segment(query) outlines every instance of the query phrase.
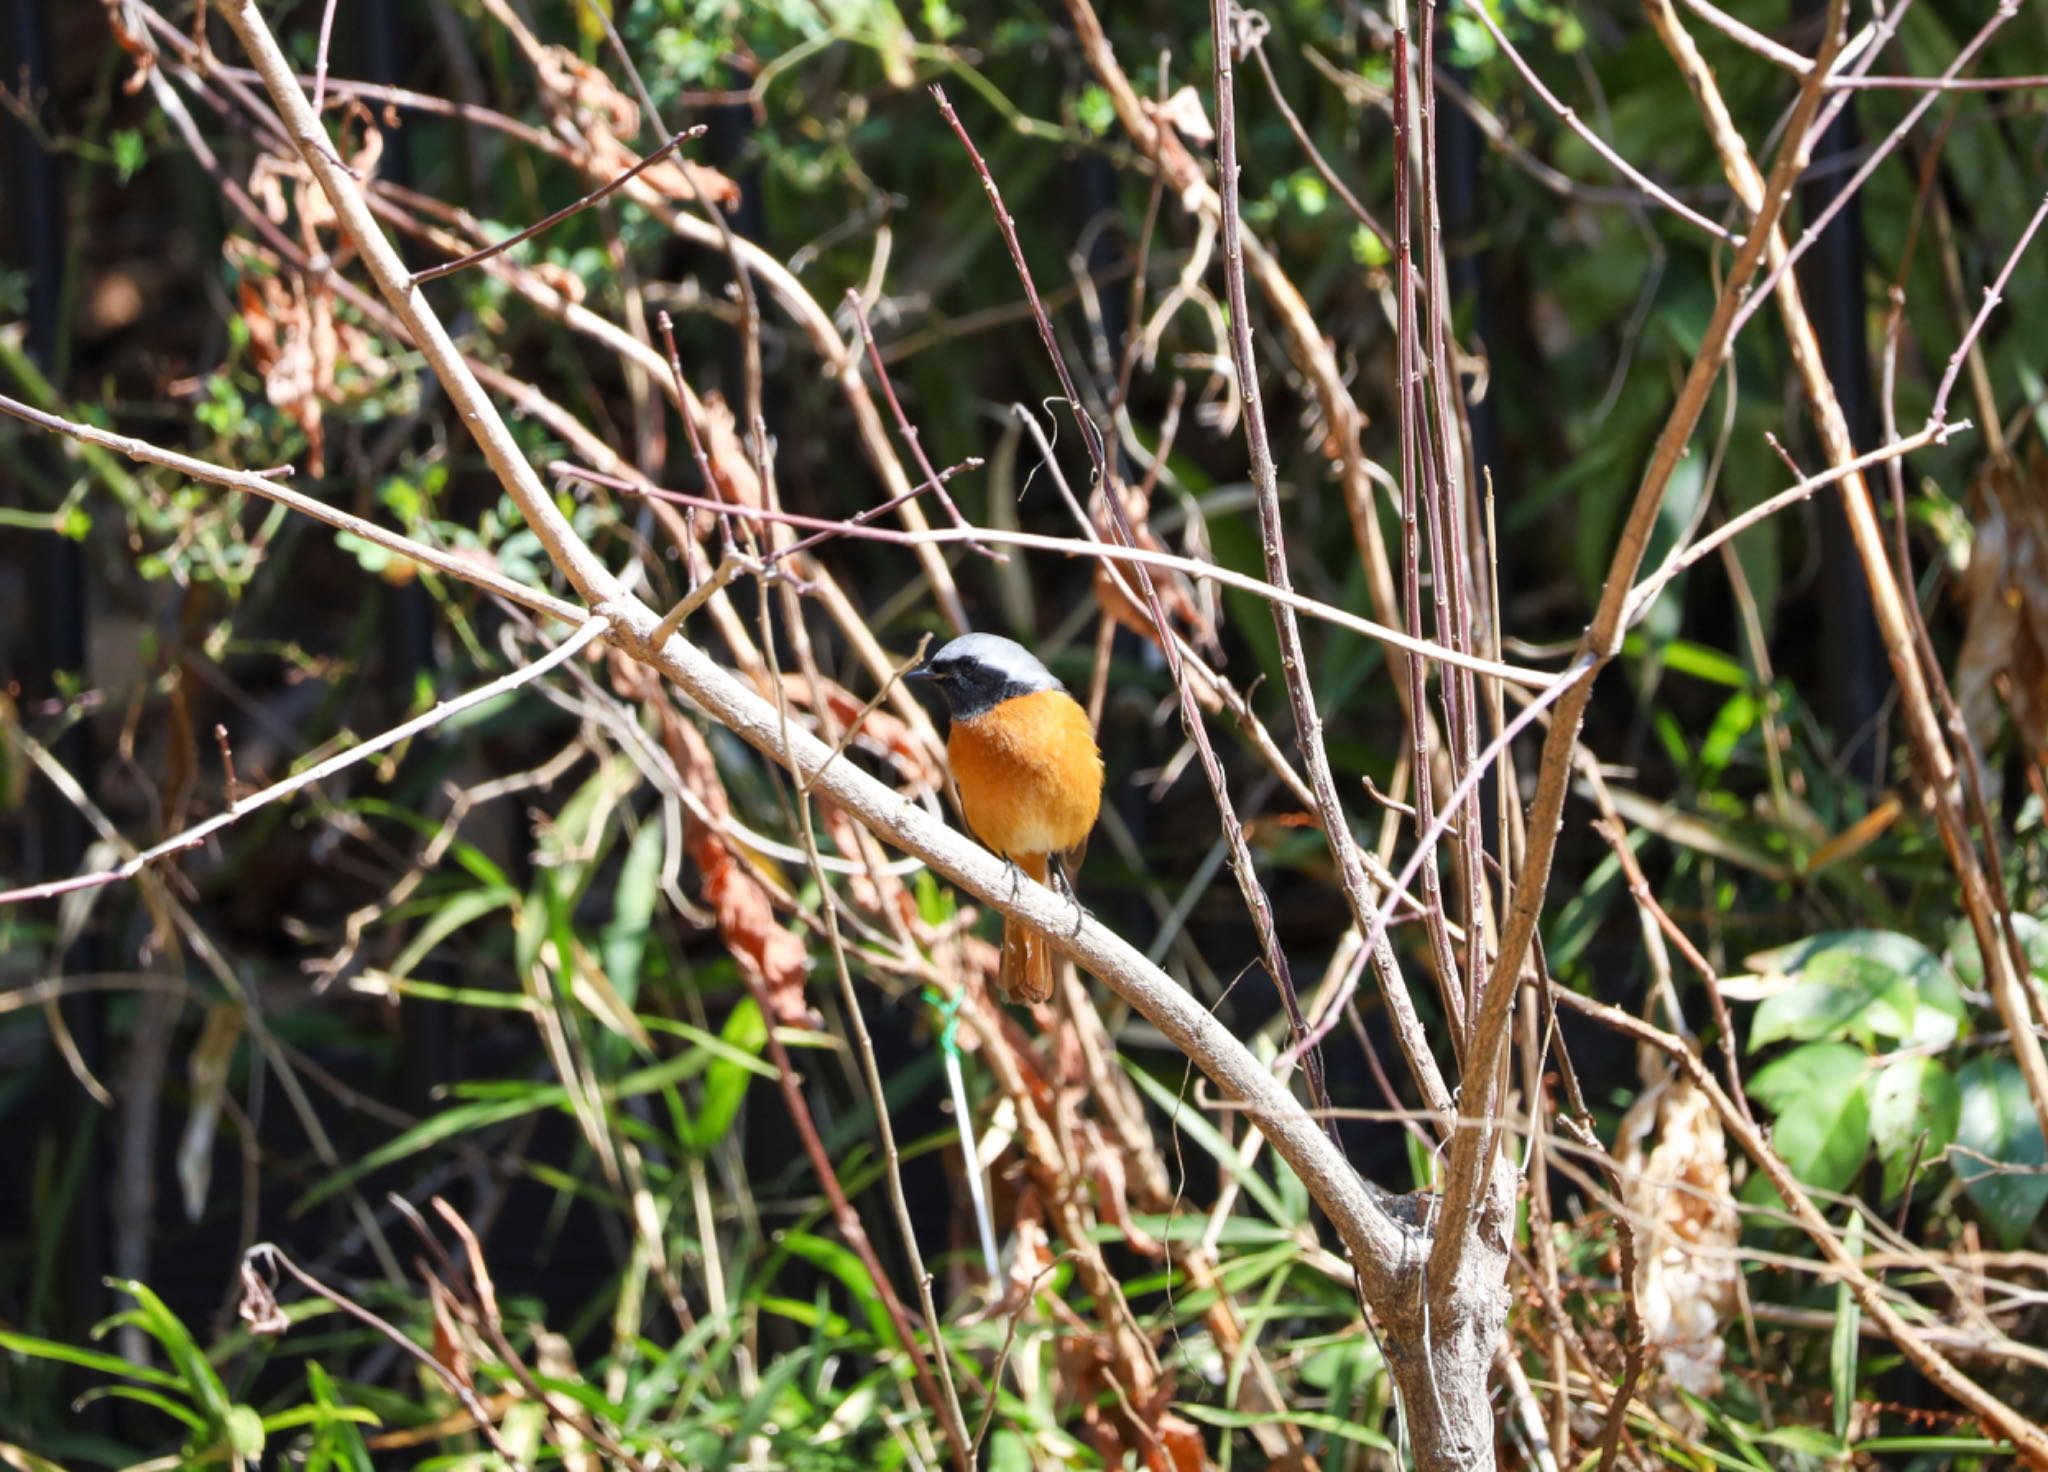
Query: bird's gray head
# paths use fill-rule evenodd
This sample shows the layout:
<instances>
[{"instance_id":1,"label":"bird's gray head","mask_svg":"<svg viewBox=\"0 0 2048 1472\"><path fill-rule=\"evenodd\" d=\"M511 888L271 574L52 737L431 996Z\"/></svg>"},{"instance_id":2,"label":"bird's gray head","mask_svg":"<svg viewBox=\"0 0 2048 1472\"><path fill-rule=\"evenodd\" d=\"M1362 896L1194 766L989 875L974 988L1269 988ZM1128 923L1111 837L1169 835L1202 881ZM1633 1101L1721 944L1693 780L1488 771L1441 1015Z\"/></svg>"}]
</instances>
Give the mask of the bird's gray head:
<instances>
[{"instance_id":1,"label":"bird's gray head","mask_svg":"<svg viewBox=\"0 0 2048 1472\"><path fill-rule=\"evenodd\" d=\"M962 720L975 718L1007 699L1044 690L1065 688L1034 655L1013 640L985 633L970 633L952 640L930 656L922 666L909 672L909 678L930 681L944 697L954 718Z\"/></svg>"}]
</instances>

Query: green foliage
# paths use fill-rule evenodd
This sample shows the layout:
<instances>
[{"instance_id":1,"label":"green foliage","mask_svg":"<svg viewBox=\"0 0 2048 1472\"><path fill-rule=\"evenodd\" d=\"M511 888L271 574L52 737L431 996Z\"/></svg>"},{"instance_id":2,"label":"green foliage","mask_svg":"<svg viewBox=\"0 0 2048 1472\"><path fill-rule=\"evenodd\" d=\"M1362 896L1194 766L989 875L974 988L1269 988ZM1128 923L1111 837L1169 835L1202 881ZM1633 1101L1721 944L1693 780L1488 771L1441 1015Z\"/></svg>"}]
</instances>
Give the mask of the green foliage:
<instances>
[{"instance_id":1,"label":"green foliage","mask_svg":"<svg viewBox=\"0 0 2048 1472\"><path fill-rule=\"evenodd\" d=\"M360 1468L485 1456L436 1380L363 1370L387 1354L355 1323L302 1299L275 1344L213 1329L172 1286L193 1240L231 1243L245 1205L224 1181L238 1144L264 1231L351 1246L363 1297L412 1341L435 1343L424 1296L379 1282L363 1222L389 1221L383 1192L518 1197L506 1333L529 1363L559 1334L571 1347L538 1375L647 1462L689 1466L898 1467L937 1422L907 1414L908 1355L865 1266L790 1143L769 1029L673 837L707 823L743 851L813 975L827 1030L779 1032L835 1165L901 1289L875 1111L924 1120L903 1159L955 1162L962 1130L1013 1140L1019 1124L965 1031L934 1021L921 988L951 975L962 899L939 875L910 877L918 943L895 954L902 915L865 913L837 875L857 994L884 1052L880 1101L868 1098L829 973L788 780L708 732L730 813L679 789L655 720L612 698L599 663L446 723L429 740L235 826L160 887L107 890L93 924L189 992L168 1022L121 996L105 1017L116 1057L167 1037L153 1103L167 1135L201 1113L208 1087L186 1058L198 1004L249 1009L217 1095L243 1113L191 1147L217 1169L189 1238L166 1230L101 1336L66 1326L68 1223L95 1181L103 1125L65 1133L40 1107L62 1070L40 1006L7 1012L0 1120L36 1134L32 1233L0 1254L0 1460ZM2039 1248L2048 1162L2032 1103L1981 996L1982 967L1903 756L1882 780L1904 809L1851 844L1882 812L1819 692L1828 653L1809 635L1816 521L1780 516L1684 576L1628 634L1588 729L1631 807L1628 840L1678 924L1714 959L1772 946L1753 961L1776 980L1744 1022L1749 1089L1799 1178L1870 1241L1904 1213L1912 1234L1947 1241L1966 1223L2006 1247ZM830 314L859 290L922 442L941 464L987 455L950 485L965 514L1030 530L1072 530L1029 448L1011 455L1000 406L1057 392L1019 285L928 83L943 81L986 150L1072 361L1098 404L1116 363L1093 325L1120 308L1153 184L1060 8L960 0L541 0L536 35L630 93L600 17L642 67L663 127L714 121L686 155L735 179L745 197L729 217ZM46 737L98 720L123 834L215 810L213 720L235 721L245 787L505 672L531 653L529 626L488 599L349 535L90 449L33 454L0 435L1 535L68 539L97 578L94 633L133 661L59 672L59 715L0 691L0 725ZM0 318L58 298L73 371L45 373L0 329L0 390L222 462L298 466L297 488L509 576L570 594L416 359L345 297L334 321L363 337L327 411L329 474L316 478L236 292L298 280L263 254L117 59L98 69L66 208L94 234L56 284L0 269ZM1470 225L1447 238L1461 370L1492 423L1506 632L1535 644L1576 639L1730 254L1630 195L1604 161L1534 102L1485 27L1442 6L1438 58L1472 97L1489 142ZM1084 1418L1104 1407L1064 1395L1074 1323L1125 1311L1175 1376L1175 1409L1234 1467L1283 1423L1331 1468L1397 1454L1398 1412L1304 1186L1134 1025L1106 1065L1166 1147L1174 1205L1127 1221L1175 1255L1130 1251L1106 1175L1082 1182L1129 1308L1098 1304L1050 1242L1041 1298L989 1311L972 1230L921 1241L989 1466L1092 1464ZM1202 1002L1272 1061L1272 994L1212 863L1212 807L1162 705L1166 675L1125 637L1113 650L1104 727L1118 840L1099 838L1082 885L1090 904L1138 937L1171 914L1180 944L1160 942ZM1731 1338L1729 1386L1688 1439L1639 1414L1632 1429L1672 1465L1767 1468L1994 1457L2004 1449L1865 1413L1888 1361L1842 1289L1796 1281L1782 1296L1830 1327ZM1918 167L1886 166L1866 197L1870 299L1899 271L1911 306L1897 360L1897 415L1910 428L1962 321L2040 199L2020 102L1964 94L1944 102L1939 232L1915 203ZM1362 450L1397 465L1391 258L1301 153L1248 64L1239 73L1244 215L1298 286L1364 411ZM622 195L521 244L506 259L581 293L582 310L637 333L666 306L692 390L742 408L725 262ZM1722 168L1673 71L1635 12L1499 0L1489 13L1569 106L1651 175L1717 214ZM664 485L702 489L664 387L499 277L475 270L428 288L465 348L550 396ZM1152 500L1154 530L1222 565L1259 574L1241 438L1216 424L1220 271L1159 323L1119 426L1149 455L1176 381L1188 396ZM1737 345L1651 531L1649 562L1792 480L1798 389L1768 312ZM1393 195L1383 12L1289 0L1264 43L1303 125L1343 180L1385 218ZM520 135L428 111L375 114L401 178L499 241L589 186ZM759 270L775 470L784 504L839 517L880 500L833 373ZM1297 585L1365 612L1369 580L1332 481L1323 410L1252 304ZM1347 921L1319 836L1235 714L1210 720L1304 983ZM1544 961L1562 981L1631 1004L1642 980L1631 894L1575 803L1544 920ZM1311 628L1308 664L1338 780L1367 837L1360 777L1391 791L1413 745L1382 650ZM1093 679L1088 572L1024 555L953 567L974 623L1029 638L1078 691ZM1902 484L1939 654L1953 651L1943 592L1968 566L1981 436L1926 448ZM473 5L407 75L560 137L527 57ZM935 626L931 594L903 548L841 540L823 554L886 654ZM560 490L577 532L655 602L689 586L671 539L643 501ZM2048 432L2039 337L2048 272L2020 270L1983 345L1991 393L2012 423ZM1139 95L1190 86L1210 106L1199 11L1097 4ZM1292 720L1269 609L1233 591L1222 599L1224 667L1275 745L1291 754ZM1554 1223L1573 1313L1605 1356L1613 1235L1564 1211ZM1250 1372L1203 1317L1218 1289L1189 1280L1199 1245L1279 1378L1286 1411L1247 1411L1235 1394ZM1790 79L1694 27L1753 141L1772 136ZM1883 71L1940 71L1982 16L1947 0L1910 7ZM0 968L10 982L66 973L57 909L0 911ZM129 333L84 334L93 289L125 263L175 265ZM1142 310L1157 310L1201 240L1169 191L1154 222ZM1440 1185L1442 1161L1381 1117L1341 1125L1358 1156ZM523 1401L505 1418L539 1463L563 1454L495 1346L472 1345L479 1388ZM2021 908L2043 910L2039 810L1996 839ZM588 458L529 402L515 407L519 450L535 465ZM186 96L230 173L244 183L262 140ZM530 1289L578 1254L602 1249L602 1280L571 1306ZM453 1076L418 1077L408 1058L429 1018L456 1038ZM36 801L42 780L0 739L0 812ZM840 641L813 633L813 658L860 699L873 692ZM1917 94L1856 95L1866 140L1885 136ZM2041 33L2001 35L1996 71L2047 70ZM1025 1185L1013 1153L988 1181L1003 1241ZM1629 1060L1588 1072L1595 1109L1626 1105ZM2018 917L2037 976L2048 979L2048 924ZM734 663L725 630L693 614L684 631ZM1360 1067L1339 1076L1340 1104L1378 1106ZM1024 1082L1060 1102L1068 1059ZM746 632L786 668L789 630ZM1422 926L1391 934L1421 977ZM287 40L309 70L315 44L302 13ZM141 1335L146 1359L112 1353L113 1332Z\"/></svg>"},{"instance_id":2,"label":"green foliage","mask_svg":"<svg viewBox=\"0 0 2048 1472\"><path fill-rule=\"evenodd\" d=\"M1897 1199L1911 1180L1957 1180L2002 1244L2020 1243L2048 1203L2048 1177L2039 1124L2016 1063L1994 1055L1953 1062L1954 1045L1968 1042L1969 1016L1961 989L1982 983L1981 958L1964 927L1944 958L1904 935L1878 931L1830 932L1749 958L1771 991L1751 1016L1748 1047L1754 1053L1781 1042L1801 1043L1751 1076L1748 1091L1777 1116L1772 1141L1799 1180L1826 1192L1841 1192L1855 1182L1872 1153L1882 1166L1881 1200ZM2038 964L2041 923L2022 914L2021 932ZM1749 1194L1755 1201L1769 1198L1768 1185L1757 1177Z\"/></svg>"}]
</instances>

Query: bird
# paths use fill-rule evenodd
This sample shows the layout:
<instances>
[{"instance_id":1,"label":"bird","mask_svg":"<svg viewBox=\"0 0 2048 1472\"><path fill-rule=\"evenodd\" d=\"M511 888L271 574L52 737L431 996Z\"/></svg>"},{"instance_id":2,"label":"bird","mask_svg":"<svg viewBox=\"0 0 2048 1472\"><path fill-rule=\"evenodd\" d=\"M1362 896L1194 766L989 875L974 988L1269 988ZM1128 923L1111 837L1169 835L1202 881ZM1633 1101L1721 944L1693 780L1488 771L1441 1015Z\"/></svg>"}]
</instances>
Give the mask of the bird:
<instances>
[{"instance_id":1,"label":"bird","mask_svg":"<svg viewBox=\"0 0 2048 1472\"><path fill-rule=\"evenodd\" d=\"M1069 890L1100 808L1105 768L1088 715L1038 658L1012 639L985 633L969 633L952 639L906 676L929 683L943 698L952 716L946 751L965 820L980 842L1042 884L1055 858ZM1054 982L1051 948L1040 933L1006 919L998 983L1007 1001L1031 1005L1049 1000Z\"/></svg>"}]
</instances>

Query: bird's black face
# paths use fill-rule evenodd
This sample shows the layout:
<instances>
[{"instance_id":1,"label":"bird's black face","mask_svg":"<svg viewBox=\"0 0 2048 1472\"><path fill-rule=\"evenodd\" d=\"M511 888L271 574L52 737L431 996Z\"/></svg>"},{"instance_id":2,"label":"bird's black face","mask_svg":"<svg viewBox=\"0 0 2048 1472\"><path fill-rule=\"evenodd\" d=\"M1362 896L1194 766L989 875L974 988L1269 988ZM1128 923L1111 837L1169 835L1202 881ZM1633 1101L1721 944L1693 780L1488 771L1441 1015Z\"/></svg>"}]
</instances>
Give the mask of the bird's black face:
<instances>
[{"instance_id":1,"label":"bird's black face","mask_svg":"<svg viewBox=\"0 0 2048 1472\"><path fill-rule=\"evenodd\" d=\"M939 690L955 720L971 720L1009 699L1063 686L1033 654L1011 640L991 634L971 633L957 637L931 655L922 666L908 673L909 678L931 683Z\"/></svg>"},{"instance_id":2,"label":"bird's black face","mask_svg":"<svg viewBox=\"0 0 2048 1472\"><path fill-rule=\"evenodd\" d=\"M973 719L1009 698L1031 693L1035 687L1018 681L1009 673L971 658L945 658L943 652L909 674L908 678L928 682L940 693L954 719Z\"/></svg>"},{"instance_id":3,"label":"bird's black face","mask_svg":"<svg viewBox=\"0 0 2048 1472\"><path fill-rule=\"evenodd\" d=\"M1061 686L1023 647L995 636L974 634L960 637L938 650L920 667L909 672L908 677L933 684L945 700L954 720L972 719L1011 698Z\"/></svg>"}]
</instances>

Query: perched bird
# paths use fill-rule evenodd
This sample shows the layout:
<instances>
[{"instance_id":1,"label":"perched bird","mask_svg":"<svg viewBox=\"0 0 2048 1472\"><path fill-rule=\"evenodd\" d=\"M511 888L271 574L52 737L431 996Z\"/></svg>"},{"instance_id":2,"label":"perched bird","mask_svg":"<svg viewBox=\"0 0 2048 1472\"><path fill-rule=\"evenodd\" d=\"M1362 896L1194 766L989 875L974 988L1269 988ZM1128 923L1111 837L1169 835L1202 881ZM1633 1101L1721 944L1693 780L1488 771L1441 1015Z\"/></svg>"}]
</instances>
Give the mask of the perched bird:
<instances>
[{"instance_id":1,"label":"perched bird","mask_svg":"<svg viewBox=\"0 0 2048 1472\"><path fill-rule=\"evenodd\" d=\"M908 677L930 682L944 697L952 716L947 752L966 822L979 840L1041 883L1047 882L1049 861L1056 856L1069 884L1100 808L1105 768L1086 712L1036 657L1011 639L974 632L951 640ZM1007 1000L1032 1004L1050 998L1053 982L1052 952L1041 934L1006 921L999 982Z\"/></svg>"}]
</instances>

